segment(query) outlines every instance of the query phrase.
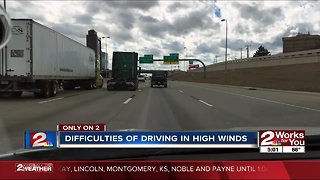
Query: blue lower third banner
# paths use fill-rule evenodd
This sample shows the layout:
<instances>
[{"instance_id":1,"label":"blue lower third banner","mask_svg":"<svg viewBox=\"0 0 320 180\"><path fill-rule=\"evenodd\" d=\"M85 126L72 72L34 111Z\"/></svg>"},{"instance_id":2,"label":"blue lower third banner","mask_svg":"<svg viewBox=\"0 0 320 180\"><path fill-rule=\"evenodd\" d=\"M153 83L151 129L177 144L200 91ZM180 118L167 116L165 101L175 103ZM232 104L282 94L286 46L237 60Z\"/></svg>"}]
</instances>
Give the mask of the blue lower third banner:
<instances>
[{"instance_id":1,"label":"blue lower third banner","mask_svg":"<svg viewBox=\"0 0 320 180\"><path fill-rule=\"evenodd\" d=\"M58 147L63 148L257 148L257 132L58 132Z\"/></svg>"}]
</instances>

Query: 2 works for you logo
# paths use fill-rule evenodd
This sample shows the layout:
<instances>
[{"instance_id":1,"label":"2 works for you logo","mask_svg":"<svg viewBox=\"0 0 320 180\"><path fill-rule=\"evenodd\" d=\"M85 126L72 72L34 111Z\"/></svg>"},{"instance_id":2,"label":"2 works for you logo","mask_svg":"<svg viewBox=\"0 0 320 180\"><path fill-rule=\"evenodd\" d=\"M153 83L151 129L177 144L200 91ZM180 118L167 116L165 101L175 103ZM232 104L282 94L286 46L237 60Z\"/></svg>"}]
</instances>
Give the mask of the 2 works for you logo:
<instances>
[{"instance_id":1,"label":"2 works for you logo","mask_svg":"<svg viewBox=\"0 0 320 180\"><path fill-rule=\"evenodd\" d=\"M267 130L263 131L259 131L259 146L305 146L305 131L303 130Z\"/></svg>"}]
</instances>

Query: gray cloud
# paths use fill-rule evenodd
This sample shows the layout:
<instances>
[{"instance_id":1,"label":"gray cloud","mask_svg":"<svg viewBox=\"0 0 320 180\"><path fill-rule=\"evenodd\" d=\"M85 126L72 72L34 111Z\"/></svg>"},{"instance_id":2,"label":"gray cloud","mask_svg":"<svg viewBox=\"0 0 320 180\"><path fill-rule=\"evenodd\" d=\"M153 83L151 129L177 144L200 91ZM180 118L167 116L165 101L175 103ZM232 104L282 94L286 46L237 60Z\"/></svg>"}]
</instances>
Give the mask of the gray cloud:
<instances>
[{"instance_id":1,"label":"gray cloud","mask_svg":"<svg viewBox=\"0 0 320 180\"><path fill-rule=\"evenodd\" d=\"M95 1L94 3L90 2L85 2L86 13L92 16L92 15L96 14L100 12L104 9L109 9L104 2L105 1Z\"/></svg>"},{"instance_id":2,"label":"gray cloud","mask_svg":"<svg viewBox=\"0 0 320 180\"><path fill-rule=\"evenodd\" d=\"M239 10L240 14L240 16L244 19L248 20L249 19L255 22L259 28L260 27L263 26L264 28L269 25L271 25L276 21L284 17L283 11L282 9L278 7L276 8L262 9L257 3L252 3L255 5L240 4L242 3L237 2L233 2L232 5Z\"/></svg>"},{"instance_id":3,"label":"gray cloud","mask_svg":"<svg viewBox=\"0 0 320 180\"><path fill-rule=\"evenodd\" d=\"M219 50L219 49L217 45L206 43L199 43L201 44L197 45L195 52L197 54L203 54L210 53L215 54L220 51Z\"/></svg>"},{"instance_id":4,"label":"gray cloud","mask_svg":"<svg viewBox=\"0 0 320 180\"><path fill-rule=\"evenodd\" d=\"M112 13L115 11L122 11L122 12L134 10L141 10L146 11L151 8L156 6L159 4L158 1L154 0L150 1L139 0L129 1L122 1L106 0L108 1L103 1L85 2L85 5L87 13L92 14L96 14L102 12L106 12L106 13L110 12Z\"/></svg>"},{"instance_id":5,"label":"gray cloud","mask_svg":"<svg viewBox=\"0 0 320 180\"><path fill-rule=\"evenodd\" d=\"M141 0L142 1L130 1L124 2L124 7L133 8L143 10L147 10L158 5L158 1L156 0L149 1L145 1Z\"/></svg>"},{"instance_id":6,"label":"gray cloud","mask_svg":"<svg viewBox=\"0 0 320 180\"><path fill-rule=\"evenodd\" d=\"M147 23L155 23L160 22L158 20L150 16L143 16L143 15L139 17L139 21L140 20Z\"/></svg>"},{"instance_id":7,"label":"gray cloud","mask_svg":"<svg viewBox=\"0 0 320 180\"><path fill-rule=\"evenodd\" d=\"M184 35L189 33L194 30L199 29L205 29L214 27L211 25L214 24L211 19L209 15L212 12L204 10L198 10L200 11L196 11L192 12L185 16L179 17L175 19L173 25L171 26L172 30L171 31L176 35Z\"/></svg>"},{"instance_id":8,"label":"gray cloud","mask_svg":"<svg viewBox=\"0 0 320 180\"><path fill-rule=\"evenodd\" d=\"M86 14L82 14L82 15L77 16L75 19L77 23L82 24L92 24L92 19L93 21L92 16Z\"/></svg>"},{"instance_id":9,"label":"gray cloud","mask_svg":"<svg viewBox=\"0 0 320 180\"><path fill-rule=\"evenodd\" d=\"M126 42L134 40L133 39L133 37L130 31L122 32L124 31L113 31L115 32L111 32L111 36L112 34L111 38L114 39L115 39L116 42L120 44L122 44Z\"/></svg>"},{"instance_id":10,"label":"gray cloud","mask_svg":"<svg viewBox=\"0 0 320 180\"><path fill-rule=\"evenodd\" d=\"M171 26L171 24L165 20L159 21L151 17L145 16L141 16L139 20L140 20L138 24L138 25L142 32L146 34L154 37L163 38L168 30ZM148 21L145 21L146 20Z\"/></svg>"},{"instance_id":11,"label":"gray cloud","mask_svg":"<svg viewBox=\"0 0 320 180\"><path fill-rule=\"evenodd\" d=\"M236 33L245 34L249 33L249 25L248 24L244 24L238 23L235 28L235 31Z\"/></svg>"},{"instance_id":12,"label":"gray cloud","mask_svg":"<svg viewBox=\"0 0 320 180\"><path fill-rule=\"evenodd\" d=\"M168 7L168 11L173 12L178 10L182 8L185 8L190 7L184 3L178 2L176 2L174 3L169 6Z\"/></svg>"},{"instance_id":13,"label":"gray cloud","mask_svg":"<svg viewBox=\"0 0 320 180\"><path fill-rule=\"evenodd\" d=\"M79 31L82 29L86 29L82 26L80 25L65 23L61 23L63 24L53 24L51 28L54 30L67 36L71 36L72 35L81 38L85 37L87 33L87 31Z\"/></svg>"},{"instance_id":14,"label":"gray cloud","mask_svg":"<svg viewBox=\"0 0 320 180\"><path fill-rule=\"evenodd\" d=\"M159 57L161 57L162 53L163 52L158 49L160 48L144 48L143 51L144 54L153 54L154 58Z\"/></svg>"},{"instance_id":15,"label":"gray cloud","mask_svg":"<svg viewBox=\"0 0 320 180\"><path fill-rule=\"evenodd\" d=\"M134 25L135 21L135 17L133 16L131 12L119 12L119 14L117 14L117 19L116 17L117 22L120 22L122 26L126 28L127 29L132 29Z\"/></svg>"},{"instance_id":16,"label":"gray cloud","mask_svg":"<svg viewBox=\"0 0 320 180\"><path fill-rule=\"evenodd\" d=\"M218 23L214 23L209 16L210 12L209 10L205 11L200 10L189 13L188 15L178 17L171 23L166 20L162 20L160 21L152 17L148 16L142 16L138 19L140 20L138 25L141 30L148 35L155 36L155 37L164 38L166 34L167 35L181 36L186 35L194 31L195 30L199 30L211 28L212 29L217 29L221 25Z\"/></svg>"},{"instance_id":17,"label":"gray cloud","mask_svg":"<svg viewBox=\"0 0 320 180\"><path fill-rule=\"evenodd\" d=\"M15 2L19 5L14 7L10 6L10 3L7 3L7 12L11 18L28 18L33 19L37 21L39 21L43 23L47 23L47 19L41 14L37 13L38 11L42 11L41 10L34 2L26 1L17 1ZM29 9L31 8L22 8L24 7L32 7L32 10Z\"/></svg>"},{"instance_id":18,"label":"gray cloud","mask_svg":"<svg viewBox=\"0 0 320 180\"><path fill-rule=\"evenodd\" d=\"M175 52L179 52L183 50L184 49L184 45L180 42L176 41L172 41L174 42L164 43L162 45L163 49L167 49L167 50Z\"/></svg>"},{"instance_id":19,"label":"gray cloud","mask_svg":"<svg viewBox=\"0 0 320 180\"><path fill-rule=\"evenodd\" d=\"M141 0L136 0L132 1L104 1L105 6L100 8L105 8L106 6L113 9L115 8L123 10L134 9L143 10L147 10L153 7L158 5L158 1L156 0L149 1Z\"/></svg>"}]
</instances>

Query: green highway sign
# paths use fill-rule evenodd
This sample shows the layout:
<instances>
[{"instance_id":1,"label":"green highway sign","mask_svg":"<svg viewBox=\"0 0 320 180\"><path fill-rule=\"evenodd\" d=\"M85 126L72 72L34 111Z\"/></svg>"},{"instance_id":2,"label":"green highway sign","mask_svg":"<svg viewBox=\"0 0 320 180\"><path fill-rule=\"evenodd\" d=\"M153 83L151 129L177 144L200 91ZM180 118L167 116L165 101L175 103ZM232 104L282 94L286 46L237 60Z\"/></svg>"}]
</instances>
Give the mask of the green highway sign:
<instances>
[{"instance_id":1,"label":"green highway sign","mask_svg":"<svg viewBox=\"0 0 320 180\"><path fill-rule=\"evenodd\" d=\"M153 55L144 55L144 57L139 57L139 63L153 63Z\"/></svg>"},{"instance_id":2,"label":"green highway sign","mask_svg":"<svg viewBox=\"0 0 320 180\"><path fill-rule=\"evenodd\" d=\"M170 57L171 56L173 61L178 61L179 59L179 54L177 53L170 53Z\"/></svg>"},{"instance_id":3,"label":"green highway sign","mask_svg":"<svg viewBox=\"0 0 320 180\"><path fill-rule=\"evenodd\" d=\"M179 64L179 54L177 53L170 53L169 56L164 56L164 64Z\"/></svg>"}]
</instances>

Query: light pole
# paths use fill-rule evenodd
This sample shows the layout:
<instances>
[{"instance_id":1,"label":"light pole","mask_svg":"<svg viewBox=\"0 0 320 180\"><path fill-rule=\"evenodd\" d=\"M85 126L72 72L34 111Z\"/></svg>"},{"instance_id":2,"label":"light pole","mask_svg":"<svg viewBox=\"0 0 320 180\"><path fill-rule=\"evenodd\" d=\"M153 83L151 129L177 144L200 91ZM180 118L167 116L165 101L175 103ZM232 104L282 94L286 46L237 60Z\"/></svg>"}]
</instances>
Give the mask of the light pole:
<instances>
[{"instance_id":1,"label":"light pole","mask_svg":"<svg viewBox=\"0 0 320 180\"><path fill-rule=\"evenodd\" d=\"M221 20L222 22L225 21L226 25L226 33L225 48L225 68L224 77L225 85L227 82L227 33L228 35L227 26L227 19L223 19Z\"/></svg>"},{"instance_id":2,"label":"light pole","mask_svg":"<svg viewBox=\"0 0 320 180\"><path fill-rule=\"evenodd\" d=\"M187 60L187 47L184 47L185 53L185 57ZM184 70L187 71L186 64L186 60L184 63Z\"/></svg>"},{"instance_id":3,"label":"light pole","mask_svg":"<svg viewBox=\"0 0 320 180\"><path fill-rule=\"evenodd\" d=\"M105 39L106 52L105 53L105 62L104 66L105 68L105 72L107 70L108 58L108 54L107 50L108 52L107 45L107 39L110 39L109 35L108 37L102 37L102 39Z\"/></svg>"},{"instance_id":4,"label":"light pole","mask_svg":"<svg viewBox=\"0 0 320 180\"><path fill-rule=\"evenodd\" d=\"M218 63L218 57L221 57L217 55L215 57L215 63Z\"/></svg>"}]
</instances>

